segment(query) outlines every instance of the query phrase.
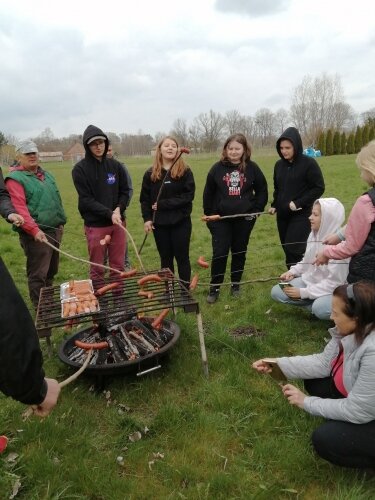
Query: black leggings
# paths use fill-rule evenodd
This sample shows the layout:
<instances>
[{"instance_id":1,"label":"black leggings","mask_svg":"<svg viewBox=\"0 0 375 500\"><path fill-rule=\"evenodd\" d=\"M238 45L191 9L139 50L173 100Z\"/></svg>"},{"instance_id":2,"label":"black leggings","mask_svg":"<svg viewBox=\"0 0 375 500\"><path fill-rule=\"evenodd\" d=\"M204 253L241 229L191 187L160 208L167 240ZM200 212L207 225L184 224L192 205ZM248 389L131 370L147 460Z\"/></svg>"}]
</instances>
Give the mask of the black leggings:
<instances>
[{"instance_id":1,"label":"black leggings","mask_svg":"<svg viewBox=\"0 0 375 500\"><path fill-rule=\"evenodd\" d=\"M163 268L169 268L174 274L174 259L176 259L178 270L179 278L183 281L185 286L189 286L191 275L191 268L189 256L189 248L192 229L192 225L190 217L188 217L174 225L155 225L154 236L157 248L160 256L161 266Z\"/></svg>"},{"instance_id":2,"label":"black leggings","mask_svg":"<svg viewBox=\"0 0 375 500\"><path fill-rule=\"evenodd\" d=\"M277 218L277 224L280 241L282 245L285 256L286 265L288 269L293 265L301 261L305 252L307 239L311 230L311 226L308 218L310 214L294 212L290 216L289 218Z\"/></svg>"},{"instance_id":3,"label":"black leggings","mask_svg":"<svg viewBox=\"0 0 375 500\"><path fill-rule=\"evenodd\" d=\"M348 422L329 420L318 427L312 434L312 443L315 450L320 457L336 465L346 467L362 469L365 468L375 468L375 420L365 424L356 424ZM343 397L335 387L330 377L325 379L305 380L304 382L306 390L310 395L325 398L337 399Z\"/></svg>"},{"instance_id":4,"label":"black leggings","mask_svg":"<svg viewBox=\"0 0 375 500\"><path fill-rule=\"evenodd\" d=\"M240 283L246 259L246 253L250 235L255 223L255 219L247 220L244 218L239 218L222 221L211 222L207 224L212 236L212 243L213 255L211 265L211 286L215 285L219 286L224 280L228 256L230 251L232 252L231 267L231 279L232 283Z\"/></svg>"}]
</instances>

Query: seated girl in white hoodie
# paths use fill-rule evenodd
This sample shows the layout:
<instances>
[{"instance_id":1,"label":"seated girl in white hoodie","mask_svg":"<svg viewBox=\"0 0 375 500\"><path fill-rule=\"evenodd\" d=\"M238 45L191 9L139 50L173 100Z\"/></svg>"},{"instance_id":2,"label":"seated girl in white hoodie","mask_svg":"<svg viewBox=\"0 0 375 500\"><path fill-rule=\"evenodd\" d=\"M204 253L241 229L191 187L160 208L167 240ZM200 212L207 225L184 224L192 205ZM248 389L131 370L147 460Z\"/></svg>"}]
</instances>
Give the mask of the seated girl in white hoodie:
<instances>
[{"instance_id":1,"label":"seated girl in white hoodie","mask_svg":"<svg viewBox=\"0 0 375 500\"><path fill-rule=\"evenodd\" d=\"M324 237L340 228L345 219L345 210L341 202L334 198L319 198L314 204L309 218L311 225L311 232L308 238L306 251L302 260L279 277L284 282L290 282L290 286L282 287L275 285L271 291L271 295L274 300L282 303L305 307L318 318L326 320L330 319L332 296L333 290L339 285L345 283L348 272L349 259L337 261L331 259L327 265L319 266L313 264L316 255L323 247L322 241Z\"/></svg>"}]
</instances>

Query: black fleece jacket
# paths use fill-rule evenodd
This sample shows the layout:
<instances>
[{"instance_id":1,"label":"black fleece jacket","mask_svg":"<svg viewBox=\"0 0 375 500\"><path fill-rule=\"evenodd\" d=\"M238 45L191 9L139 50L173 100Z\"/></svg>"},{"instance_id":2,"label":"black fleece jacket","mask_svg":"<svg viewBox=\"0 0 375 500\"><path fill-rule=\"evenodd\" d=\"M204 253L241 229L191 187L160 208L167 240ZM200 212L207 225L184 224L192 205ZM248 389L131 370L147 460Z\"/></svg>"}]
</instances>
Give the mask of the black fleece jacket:
<instances>
[{"instance_id":1,"label":"black fleece jacket","mask_svg":"<svg viewBox=\"0 0 375 500\"><path fill-rule=\"evenodd\" d=\"M2 259L0 258L0 380L0 391L16 400L26 404L39 404L45 399L47 387L44 377L42 354L39 345L39 341L34 324L29 312L10 275Z\"/></svg>"},{"instance_id":2,"label":"black fleece jacket","mask_svg":"<svg viewBox=\"0 0 375 500\"><path fill-rule=\"evenodd\" d=\"M106 154L108 149L108 137L104 134L102 130L95 126L89 125L86 129L83 135L83 143L86 151L85 158L76 164L72 171L73 181L79 197L78 204L78 208L86 226L97 227L104 227L112 225L112 213L119 206L122 217L129 200L129 187L126 175L122 166L117 160L106 158ZM90 138L100 135L105 141L105 150L101 162L93 156L87 144Z\"/></svg>"},{"instance_id":3,"label":"black fleece jacket","mask_svg":"<svg viewBox=\"0 0 375 500\"><path fill-rule=\"evenodd\" d=\"M1 168L0 169L0 214L9 222L7 218L11 213L16 213L16 211L12 204L10 196L5 186L4 180Z\"/></svg>"},{"instance_id":4,"label":"black fleece jacket","mask_svg":"<svg viewBox=\"0 0 375 500\"><path fill-rule=\"evenodd\" d=\"M152 168L149 168L144 174L140 196L141 209L144 222L151 221L153 217L153 211L151 207L155 203L162 184L163 185L157 205L158 207L155 216L155 225L173 225L190 216L192 209L192 204L195 193L195 184L193 174L189 167L180 178L171 179L169 171L162 169L162 178L154 183L151 179ZM165 182L162 182L167 174Z\"/></svg>"},{"instance_id":5,"label":"black fleece jacket","mask_svg":"<svg viewBox=\"0 0 375 500\"><path fill-rule=\"evenodd\" d=\"M274 187L273 199L271 206L275 208L278 217L283 218L287 218L294 214L310 214L314 201L319 198L324 192L325 186L323 176L320 167L314 158L303 155L302 139L297 129L289 126L277 140L276 149L281 159L276 162L273 175ZM294 159L290 162L283 158L280 151L280 142L285 139L289 140L293 144L294 150ZM293 212L288 206L291 201L295 202L296 207L302 209L297 212Z\"/></svg>"},{"instance_id":6,"label":"black fleece jacket","mask_svg":"<svg viewBox=\"0 0 375 500\"><path fill-rule=\"evenodd\" d=\"M262 212L268 200L268 195L267 182L263 173L257 164L250 160L246 164L244 172L239 171L238 165L227 162L220 161L214 164L208 173L203 195L203 207L205 215L211 215L218 214L222 216L246 213L251 213Z\"/></svg>"}]
</instances>

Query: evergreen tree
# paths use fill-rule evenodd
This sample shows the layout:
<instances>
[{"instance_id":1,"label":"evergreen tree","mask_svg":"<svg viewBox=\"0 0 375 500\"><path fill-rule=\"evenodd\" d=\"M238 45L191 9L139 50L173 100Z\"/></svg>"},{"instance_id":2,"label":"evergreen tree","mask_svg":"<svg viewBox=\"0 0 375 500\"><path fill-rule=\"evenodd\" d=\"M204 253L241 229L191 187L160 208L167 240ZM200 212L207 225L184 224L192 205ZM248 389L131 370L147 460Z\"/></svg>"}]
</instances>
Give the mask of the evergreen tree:
<instances>
[{"instance_id":1,"label":"evergreen tree","mask_svg":"<svg viewBox=\"0 0 375 500\"><path fill-rule=\"evenodd\" d=\"M362 146L364 146L368 144L369 140L369 125L367 124L365 124L362 130Z\"/></svg>"},{"instance_id":2,"label":"evergreen tree","mask_svg":"<svg viewBox=\"0 0 375 500\"><path fill-rule=\"evenodd\" d=\"M336 155L340 154L341 148L341 139L340 132L336 130L333 136L333 154Z\"/></svg>"},{"instance_id":3,"label":"evergreen tree","mask_svg":"<svg viewBox=\"0 0 375 500\"><path fill-rule=\"evenodd\" d=\"M327 132L326 137L326 145L325 149L326 151L326 155L329 156L333 154L333 138L332 131L330 128Z\"/></svg>"},{"instance_id":4,"label":"evergreen tree","mask_svg":"<svg viewBox=\"0 0 375 500\"><path fill-rule=\"evenodd\" d=\"M353 154L355 151L355 146L354 142L355 142L354 134L352 133L350 133L347 140L346 149L347 154Z\"/></svg>"},{"instance_id":5,"label":"evergreen tree","mask_svg":"<svg viewBox=\"0 0 375 500\"><path fill-rule=\"evenodd\" d=\"M342 132L341 137L341 141L340 154L346 154L346 148L347 140L345 132Z\"/></svg>"},{"instance_id":6,"label":"evergreen tree","mask_svg":"<svg viewBox=\"0 0 375 500\"><path fill-rule=\"evenodd\" d=\"M375 126L371 126L369 130L369 141L371 141L375 139Z\"/></svg>"},{"instance_id":7,"label":"evergreen tree","mask_svg":"<svg viewBox=\"0 0 375 500\"><path fill-rule=\"evenodd\" d=\"M357 153L359 152L362 147L362 128L358 125L355 133L354 144L354 152Z\"/></svg>"},{"instance_id":8,"label":"evergreen tree","mask_svg":"<svg viewBox=\"0 0 375 500\"><path fill-rule=\"evenodd\" d=\"M319 135L317 145L317 149L320 150L321 154L324 155L326 154L326 150L325 145L326 142L325 135L324 131L321 131Z\"/></svg>"}]
</instances>

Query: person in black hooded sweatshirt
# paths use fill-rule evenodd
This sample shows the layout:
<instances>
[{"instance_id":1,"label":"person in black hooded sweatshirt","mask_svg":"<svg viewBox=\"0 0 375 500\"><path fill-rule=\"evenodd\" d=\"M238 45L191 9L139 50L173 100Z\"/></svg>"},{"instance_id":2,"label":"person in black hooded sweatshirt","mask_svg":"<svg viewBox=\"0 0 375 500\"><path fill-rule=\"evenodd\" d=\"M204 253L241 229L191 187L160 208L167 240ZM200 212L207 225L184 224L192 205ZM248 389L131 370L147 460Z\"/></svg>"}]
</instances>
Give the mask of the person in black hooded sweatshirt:
<instances>
[{"instance_id":1,"label":"person in black hooded sweatshirt","mask_svg":"<svg viewBox=\"0 0 375 500\"><path fill-rule=\"evenodd\" d=\"M86 152L85 158L75 165L72 172L73 181L78 194L78 209L84 221L85 231L88 247L90 261L99 264L103 264L107 249L108 250L109 267L122 271L124 267L125 243L125 233L121 226L124 219L124 212L127 206L129 198L129 187L124 169L116 159L106 157L109 143L108 138L102 130L93 125L89 125L83 133L83 143ZM93 264L90 268L90 275L95 289L100 288L104 282L104 269ZM100 243L108 234L112 238L106 246ZM114 280L116 276L116 272L110 271L110 278Z\"/></svg>"},{"instance_id":2,"label":"person in black hooded sweatshirt","mask_svg":"<svg viewBox=\"0 0 375 500\"><path fill-rule=\"evenodd\" d=\"M220 161L214 164L208 173L203 195L203 207L205 216L216 215L227 216L262 212L268 200L268 191L266 179L258 165L250 159L251 155L251 149L244 134L233 134L225 140ZM240 293L240 283L244 268L249 238L257 218L249 216L233 218L215 221L207 221L207 227L211 233L213 254L211 264L211 277L209 293L206 300L210 304L215 303L219 297L220 287L224 279L229 252L232 252L231 267L231 295L236 298Z\"/></svg>"},{"instance_id":3,"label":"person in black hooded sweatshirt","mask_svg":"<svg viewBox=\"0 0 375 500\"><path fill-rule=\"evenodd\" d=\"M277 141L276 148L281 159L276 162L273 175L274 187L273 199L269 213L272 215L276 213L279 236L285 255L286 265L288 269L302 259L306 248L307 239L311 229L309 218L314 202L324 194L325 185L321 170L314 158L303 155L302 139L297 129L289 126L281 135Z\"/></svg>"}]
</instances>

